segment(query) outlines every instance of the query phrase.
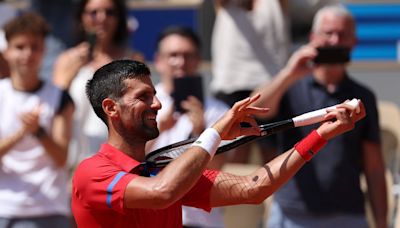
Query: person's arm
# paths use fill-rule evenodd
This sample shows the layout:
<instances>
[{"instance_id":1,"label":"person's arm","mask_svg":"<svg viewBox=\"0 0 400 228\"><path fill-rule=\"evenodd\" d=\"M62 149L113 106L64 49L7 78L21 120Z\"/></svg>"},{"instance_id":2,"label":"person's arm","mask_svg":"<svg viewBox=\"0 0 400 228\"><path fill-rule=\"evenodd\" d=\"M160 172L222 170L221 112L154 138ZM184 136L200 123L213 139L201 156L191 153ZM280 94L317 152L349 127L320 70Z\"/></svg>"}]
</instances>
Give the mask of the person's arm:
<instances>
[{"instance_id":1,"label":"person's arm","mask_svg":"<svg viewBox=\"0 0 400 228\"><path fill-rule=\"evenodd\" d=\"M82 43L77 46L69 49L59 55L56 60L54 65L53 76L53 83L62 89L68 90L74 78L75 78L81 67L88 63L89 59L89 44L86 43Z\"/></svg>"},{"instance_id":2,"label":"person's arm","mask_svg":"<svg viewBox=\"0 0 400 228\"><path fill-rule=\"evenodd\" d=\"M300 151L304 150L303 144L299 143L293 148L272 160L251 174L246 176L238 176L222 172L218 175L211 190L211 207L215 207L239 204L259 204L289 180L306 162L304 155L300 155ZM330 139L354 128L354 123L361 119L365 116L365 108L361 104L361 110L358 114L355 109L346 105L341 105L339 109L333 110L326 115L327 120L333 119L334 120L324 122L316 131L319 137L316 144L317 146L322 141ZM306 136L308 145L310 137ZM315 134L310 135L315 136Z\"/></svg>"},{"instance_id":3,"label":"person's arm","mask_svg":"<svg viewBox=\"0 0 400 228\"><path fill-rule=\"evenodd\" d=\"M29 134L33 134L38 131L39 127L39 120L40 106L37 106L33 111L29 112L22 113L19 117L21 121L21 127L15 133L8 136L0 139L0 157L4 156L11 148L20 142L25 136Z\"/></svg>"},{"instance_id":4,"label":"person's arm","mask_svg":"<svg viewBox=\"0 0 400 228\"><path fill-rule=\"evenodd\" d=\"M14 146L25 136L27 132L26 131L24 128L21 128L13 134L7 137L1 138L0 139L0 158L3 156Z\"/></svg>"},{"instance_id":5,"label":"person's arm","mask_svg":"<svg viewBox=\"0 0 400 228\"><path fill-rule=\"evenodd\" d=\"M215 142L212 147L212 151L206 151L203 147L193 146L163 169L157 176L151 178L141 177L137 177L130 181L125 191L124 198L124 204L125 208L144 208L159 209L168 207L184 196L198 180L211 158L210 154L215 153L216 147L219 144L218 140L205 140L208 143ZM238 102L220 119L212 126L213 138L215 139L215 133L222 139L232 139L241 135L260 135L260 130L256 124L255 120L251 116L255 114L259 114L268 110L264 108L250 107L248 106L260 97L257 95ZM242 120L251 123L253 127L245 128L239 127Z\"/></svg>"},{"instance_id":6,"label":"person's arm","mask_svg":"<svg viewBox=\"0 0 400 228\"><path fill-rule=\"evenodd\" d=\"M205 114L204 110L203 105L200 100L193 96L189 96L188 98L181 103L182 108L186 111L186 114L191 122L193 128L191 133L192 137L196 137L198 136L204 131L205 127Z\"/></svg>"},{"instance_id":7,"label":"person's arm","mask_svg":"<svg viewBox=\"0 0 400 228\"><path fill-rule=\"evenodd\" d=\"M72 122L74 107L72 101L65 106L61 112L54 117L53 123L52 134L50 135L45 132L41 135L37 137L40 142L48 154L54 161L57 166L64 166L67 160L68 146L71 136L72 126Z\"/></svg>"},{"instance_id":8,"label":"person's arm","mask_svg":"<svg viewBox=\"0 0 400 228\"><path fill-rule=\"evenodd\" d=\"M316 51L313 47L309 46L304 46L301 48L292 55L287 64L272 80L265 83L254 90L253 94L257 93L261 94L261 98L254 103L255 106L263 107L267 107L271 109L271 111L259 117L262 118L270 118L276 116L279 109L279 105L281 100L283 96L290 87L297 81L302 78L306 75L310 73L312 69L309 64L309 61L315 57Z\"/></svg>"},{"instance_id":9,"label":"person's arm","mask_svg":"<svg viewBox=\"0 0 400 228\"><path fill-rule=\"evenodd\" d=\"M373 214L375 221L375 226L378 228L383 228L387 227L387 212L388 208L387 201L387 190L385 174L385 168L383 159L382 155L381 144L364 141L362 147L363 145L363 161L364 173L366 178L368 193L369 198L372 209Z\"/></svg>"}]
</instances>

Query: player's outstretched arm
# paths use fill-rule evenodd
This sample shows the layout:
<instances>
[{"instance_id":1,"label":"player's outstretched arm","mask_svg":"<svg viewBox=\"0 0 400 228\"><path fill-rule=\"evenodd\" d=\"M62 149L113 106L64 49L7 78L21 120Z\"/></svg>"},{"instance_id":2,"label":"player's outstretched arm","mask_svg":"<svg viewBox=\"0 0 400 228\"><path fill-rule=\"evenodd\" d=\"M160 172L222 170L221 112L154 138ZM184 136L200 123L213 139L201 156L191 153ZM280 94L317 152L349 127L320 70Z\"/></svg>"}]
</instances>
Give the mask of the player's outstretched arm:
<instances>
[{"instance_id":1,"label":"player's outstretched arm","mask_svg":"<svg viewBox=\"0 0 400 228\"><path fill-rule=\"evenodd\" d=\"M359 109L350 105L344 103L340 105L335 109L330 110L325 117L326 121L317 129L311 133L292 148L274 159L263 166L250 175L244 176L238 176L231 174L222 172L216 177L211 194L211 203L212 207L240 204L258 204L262 202L269 196L285 183L309 160L321 149L328 140L353 129L356 122L365 117L365 110L363 105L360 101Z\"/></svg>"},{"instance_id":2,"label":"player's outstretched arm","mask_svg":"<svg viewBox=\"0 0 400 228\"><path fill-rule=\"evenodd\" d=\"M134 178L128 185L125 192L124 199L125 207L130 208L151 208L156 209L165 208L171 205L184 196L192 187L197 181L215 152L221 139L231 139L243 135L260 135L260 130L252 116L269 110L265 108L250 107L253 102L259 99L260 95L256 95L238 102L219 120L214 124L212 128L207 129L201 134L199 138L188 151L184 153L167 166L156 176L151 178L143 177ZM240 122L244 121L251 123L255 127L249 127L241 128Z\"/></svg>"}]
</instances>

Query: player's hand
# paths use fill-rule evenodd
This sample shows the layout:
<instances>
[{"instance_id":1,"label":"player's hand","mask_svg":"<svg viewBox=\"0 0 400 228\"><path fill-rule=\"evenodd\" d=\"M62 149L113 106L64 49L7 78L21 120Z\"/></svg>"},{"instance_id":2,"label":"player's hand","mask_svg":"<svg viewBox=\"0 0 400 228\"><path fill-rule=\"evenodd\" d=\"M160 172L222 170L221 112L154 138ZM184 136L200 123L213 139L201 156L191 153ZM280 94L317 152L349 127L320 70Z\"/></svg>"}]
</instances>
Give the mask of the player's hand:
<instances>
[{"instance_id":1,"label":"player's hand","mask_svg":"<svg viewBox=\"0 0 400 228\"><path fill-rule=\"evenodd\" d=\"M338 105L335 109L327 110L328 114L324 117L329 121L324 122L317 130L317 131L321 137L327 140L337 136L353 129L355 125L355 123L364 118L366 114L364 104L359 100L359 107L354 107L345 103Z\"/></svg>"},{"instance_id":2,"label":"player's hand","mask_svg":"<svg viewBox=\"0 0 400 228\"><path fill-rule=\"evenodd\" d=\"M204 112L203 105L199 99L198 99L194 96L189 96L187 99L181 102L181 106L186 112L185 114L187 115L193 126L192 133L193 136L201 134L205 128Z\"/></svg>"},{"instance_id":3,"label":"player's hand","mask_svg":"<svg viewBox=\"0 0 400 228\"><path fill-rule=\"evenodd\" d=\"M218 132L223 140L233 139L239 136L244 135L260 135L260 129L257 124L254 115L259 114L265 114L270 109L266 108L254 107L250 105L255 102L260 97L260 93L253 96L242 100L235 103L232 108L223 115L213 126ZM240 122L245 122L249 123L252 127L242 127Z\"/></svg>"}]
</instances>

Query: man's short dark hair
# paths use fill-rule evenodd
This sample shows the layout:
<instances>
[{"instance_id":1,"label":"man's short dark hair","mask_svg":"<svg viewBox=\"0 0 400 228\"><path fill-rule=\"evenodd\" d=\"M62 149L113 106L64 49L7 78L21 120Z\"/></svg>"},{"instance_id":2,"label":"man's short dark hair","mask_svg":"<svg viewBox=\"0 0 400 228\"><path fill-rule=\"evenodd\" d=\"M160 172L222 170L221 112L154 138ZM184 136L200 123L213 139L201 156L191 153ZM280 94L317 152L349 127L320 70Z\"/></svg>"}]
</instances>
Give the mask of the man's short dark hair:
<instances>
[{"instance_id":1,"label":"man's short dark hair","mask_svg":"<svg viewBox=\"0 0 400 228\"><path fill-rule=\"evenodd\" d=\"M9 41L13 37L20 34L29 34L41 36L42 36L44 39L49 32L49 26L43 17L36 13L32 12L27 12L15 17L6 23L3 27L5 34L6 40Z\"/></svg>"},{"instance_id":2,"label":"man's short dark hair","mask_svg":"<svg viewBox=\"0 0 400 228\"><path fill-rule=\"evenodd\" d=\"M149 76L151 75L149 68L143 63L138 61L130 60L116 60L100 68L94 73L93 78L88 81L86 85L86 94L97 116L107 125L107 118L104 112L102 107L102 103L104 99L109 98L117 100L123 96L126 92L127 88L124 82L127 79L131 79Z\"/></svg>"},{"instance_id":3,"label":"man's short dark hair","mask_svg":"<svg viewBox=\"0 0 400 228\"><path fill-rule=\"evenodd\" d=\"M184 37L188 39L194 44L198 51L202 50L201 49L201 42L199 37L191 28L182 26L170 26L165 29L158 35L157 40L157 50L159 50L160 46L160 44L164 38L165 38L171 35L178 35Z\"/></svg>"}]
</instances>

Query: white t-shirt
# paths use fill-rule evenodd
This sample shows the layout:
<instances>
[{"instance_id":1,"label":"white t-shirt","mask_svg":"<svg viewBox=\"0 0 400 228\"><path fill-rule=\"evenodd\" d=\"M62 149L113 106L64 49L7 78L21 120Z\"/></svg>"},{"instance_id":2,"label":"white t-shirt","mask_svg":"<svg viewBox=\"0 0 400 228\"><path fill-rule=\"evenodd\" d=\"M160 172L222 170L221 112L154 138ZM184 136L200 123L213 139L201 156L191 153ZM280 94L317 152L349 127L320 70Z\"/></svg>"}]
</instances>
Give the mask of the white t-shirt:
<instances>
[{"instance_id":1,"label":"white t-shirt","mask_svg":"<svg viewBox=\"0 0 400 228\"><path fill-rule=\"evenodd\" d=\"M53 161L39 141L33 136L27 135L13 147L1 158L0 165L0 217L9 218L33 216L60 215L68 215L69 211L68 174L66 168L56 166ZM31 93L14 90L11 83L11 80L8 78L0 80L0 138L6 137L15 133L21 127L20 114L32 110L41 104L40 125L51 135L53 119L60 104L62 91L50 83L46 81L39 90Z\"/></svg>"},{"instance_id":2,"label":"white t-shirt","mask_svg":"<svg viewBox=\"0 0 400 228\"><path fill-rule=\"evenodd\" d=\"M230 5L219 9L217 15L212 36L212 66L213 78L211 84L211 88L213 92L223 92L227 94L242 90L252 90L272 77L284 66L288 58L289 52L289 36L286 19L283 14L278 0L257 0L253 11L246 11L240 8Z\"/></svg>"}]
</instances>

